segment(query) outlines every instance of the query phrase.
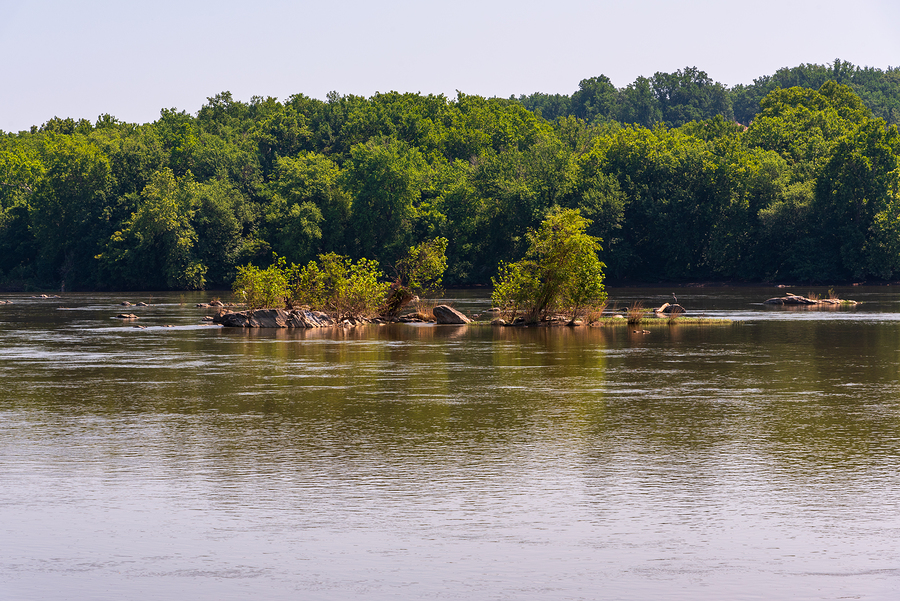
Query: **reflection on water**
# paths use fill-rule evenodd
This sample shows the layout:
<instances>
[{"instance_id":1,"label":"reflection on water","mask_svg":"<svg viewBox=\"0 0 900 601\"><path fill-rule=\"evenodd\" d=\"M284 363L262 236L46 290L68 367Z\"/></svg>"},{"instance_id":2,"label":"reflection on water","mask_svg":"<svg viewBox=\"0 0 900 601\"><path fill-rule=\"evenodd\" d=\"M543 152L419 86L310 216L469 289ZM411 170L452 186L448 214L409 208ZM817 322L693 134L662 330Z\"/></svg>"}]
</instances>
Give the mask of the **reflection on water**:
<instances>
[{"instance_id":1,"label":"reflection on water","mask_svg":"<svg viewBox=\"0 0 900 601\"><path fill-rule=\"evenodd\" d=\"M196 298L159 295L150 308L132 308L146 329L113 320L120 299L98 295L49 300L14 298L16 304L0 306L0 458L1 590L3 599L425 599L724 599L888 599L900 586L898 453L900 310L891 289L852 291L865 303L854 310L823 313L774 312L755 304L774 294L770 290L678 290L678 299L691 310L732 316L733 326L652 326L648 335L630 329L371 326L351 330L259 331L225 330L200 324ZM638 298L668 300L671 290L612 291L621 307ZM453 299L464 310L485 308L486 298L478 293Z\"/></svg>"}]
</instances>

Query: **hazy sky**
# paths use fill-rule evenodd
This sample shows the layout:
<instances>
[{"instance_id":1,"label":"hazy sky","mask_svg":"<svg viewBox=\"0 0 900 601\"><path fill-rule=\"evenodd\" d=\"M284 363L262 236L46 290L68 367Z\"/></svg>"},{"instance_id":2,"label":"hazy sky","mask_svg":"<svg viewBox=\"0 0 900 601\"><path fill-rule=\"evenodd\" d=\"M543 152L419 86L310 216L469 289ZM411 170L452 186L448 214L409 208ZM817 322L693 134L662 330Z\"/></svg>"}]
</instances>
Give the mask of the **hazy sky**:
<instances>
[{"instance_id":1,"label":"hazy sky","mask_svg":"<svg viewBox=\"0 0 900 601\"><path fill-rule=\"evenodd\" d=\"M884 68L900 65L900 3L896 0L763 0L735 3L710 0L555 1L461 0L450 2L352 0L325 2L261 0L237 3L231 0L31 1L0 0L0 130L17 131L55 116L94 119L101 113L140 123L156 120L162 107L197 111L209 97L227 89L240 101L255 95L285 98L297 92L321 99L330 90L365 95L392 90L455 95L455 91L501 97L535 92L572 93L582 78L605 74L620 88L640 76L694 65L725 84L750 83L756 77L802 63L827 63L839 58L864 66Z\"/></svg>"}]
</instances>

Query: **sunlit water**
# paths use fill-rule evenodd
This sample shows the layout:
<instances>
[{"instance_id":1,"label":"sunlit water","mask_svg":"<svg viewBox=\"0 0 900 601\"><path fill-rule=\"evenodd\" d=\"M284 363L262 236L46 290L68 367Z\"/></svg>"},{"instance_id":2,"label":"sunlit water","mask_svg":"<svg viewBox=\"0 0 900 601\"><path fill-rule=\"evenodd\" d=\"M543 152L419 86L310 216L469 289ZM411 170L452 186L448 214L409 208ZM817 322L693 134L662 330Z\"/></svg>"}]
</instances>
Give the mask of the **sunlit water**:
<instances>
[{"instance_id":1,"label":"sunlit water","mask_svg":"<svg viewBox=\"0 0 900 601\"><path fill-rule=\"evenodd\" d=\"M865 303L854 309L823 311L771 309L760 304L777 289L707 289L613 290L610 297L620 308L640 299L647 307L670 300L672 291L691 312L734 319L728 326L652 325L638 333L631 328L510 328L395 325L297 332L228 330L201 324L200 295L70 295L58 300L1 295L0 349L0 599L476 599L895 599L900 591L900 298L893 288L856 288L839 291ZM488 307L486 292L448 293L458 308L474 312ZM124 309L142 317L135 323L113 319L123 298L152 304Z\"/></svg>"}]
</instances>

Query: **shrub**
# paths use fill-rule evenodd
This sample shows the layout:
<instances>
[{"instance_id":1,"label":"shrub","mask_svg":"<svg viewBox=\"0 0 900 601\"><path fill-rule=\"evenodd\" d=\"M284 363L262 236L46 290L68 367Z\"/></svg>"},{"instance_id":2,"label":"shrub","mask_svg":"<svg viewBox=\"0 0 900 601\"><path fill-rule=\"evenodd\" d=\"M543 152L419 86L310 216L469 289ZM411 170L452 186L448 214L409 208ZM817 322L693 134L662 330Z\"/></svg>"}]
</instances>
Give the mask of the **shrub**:
<instances>
[{"instance_id":1,"label":"shrub","mask_svg":"<svg viewBox=\"0 0 900 601\"><path fill-rule=\"evenodd\" d=\"M266 269L261 269L251 264L237 268L238 274L233 286L234 293L242 299L248 310L283 307L288 290L288 284L284 258L280 258L272 265Z\"/></svg>"},{"instance_id":2,"label":"shrub","mask_svg":"<svg viewBox=\"0 0 900 601\"><path fill-rule=\"evenodd\" d=\"M293 307L303 305L326 312L339 319L363 317L374 315L385 300L390 285L382 281L384 277L376 261L361 259L354 263L349 257L329 253L318 256L318 262L312 260L304 267L292 266L288 288L290 294L288 304Z\"/></svg>"}]
</instances>

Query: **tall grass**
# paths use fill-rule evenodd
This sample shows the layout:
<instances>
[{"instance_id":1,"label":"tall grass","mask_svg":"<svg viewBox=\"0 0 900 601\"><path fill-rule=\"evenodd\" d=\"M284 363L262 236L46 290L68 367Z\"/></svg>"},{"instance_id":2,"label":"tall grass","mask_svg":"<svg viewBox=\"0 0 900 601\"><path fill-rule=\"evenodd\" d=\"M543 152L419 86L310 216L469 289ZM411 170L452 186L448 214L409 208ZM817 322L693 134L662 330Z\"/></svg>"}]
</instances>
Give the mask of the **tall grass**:
<instances>
[{"instance_id":1,"label":"tall grass","mask_svg":"<svg viewBox=\"0 0 900 601\"><path fill-rule=\"evenodd\" d=\"M645 316L646 312L641 301L635 301L627 310L627 323L630 325L635 325L640 324L642 320Z\"/></svg>"},{"instance_id":2,"label":"tall grass","mask_svg":"<svg viewBox=\"0 0 900 601\"><path fill-rule=\"evenodd\" d=\"M435 321L436 319L434 315L433 310L437 303L433 300L421 300L416 301L416 312L409 316L427 321Z\"/></svg>"},{"instance_id":3,"label":"tall grass","mask_svg":"<svg viewBox=\"0 0 900 601\"><path fill-rule=\"evenodd\" d=\"M607 307L607 303L605 302L601 304L591 308L585 313L584 318L584 323L589 324L599 322L603 315Z\"/></svg>"}]
</instances>

